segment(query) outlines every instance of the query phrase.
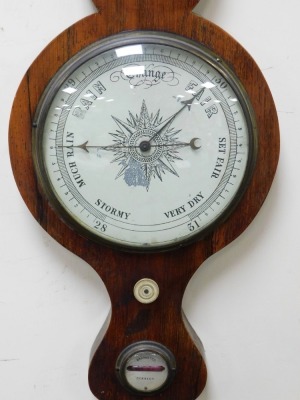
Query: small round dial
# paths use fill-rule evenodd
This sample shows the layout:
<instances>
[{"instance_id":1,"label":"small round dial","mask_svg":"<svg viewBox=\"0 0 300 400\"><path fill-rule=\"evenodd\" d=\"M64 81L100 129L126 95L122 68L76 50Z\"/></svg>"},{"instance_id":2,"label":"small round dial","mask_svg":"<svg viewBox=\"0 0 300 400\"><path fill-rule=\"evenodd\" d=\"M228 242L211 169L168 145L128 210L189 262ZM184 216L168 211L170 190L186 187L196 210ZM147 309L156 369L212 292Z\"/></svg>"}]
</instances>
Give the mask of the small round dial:
<instances>
[{"instance_id":1,"label":"small round dial","mask_svg":"<svg viewBox=\"0 0 300 400\"><path fill-rule=\"evenodd\" d=\"M176 368L175 358L171 352L165 347L158 343L145 341L136 343L125 349L120 355L116 364L116 369L117 375L122 385L130 391L136 392L140 394L151 394L163 390L172 380L174 376Z\"/></svg>"},{"instance_id":2,"label":"small round dial","mask_svg":"<svg viewBox=\"0 0 300 400\"><path fill-rule=\"evenodd\" d=\"M177 36L156 32L125 33L105 39L81 52L61 69L51 82L40 103L34 124L34 142L33 151L39 180L53 206L66 221L85 236L123 248L140 251L166 249L182 245L202 236L227 216L238 202L248 182L255 161L256 141L255 123L246 94L232 71L216 56L200 45Z\"/></svg>"}]
</instances>

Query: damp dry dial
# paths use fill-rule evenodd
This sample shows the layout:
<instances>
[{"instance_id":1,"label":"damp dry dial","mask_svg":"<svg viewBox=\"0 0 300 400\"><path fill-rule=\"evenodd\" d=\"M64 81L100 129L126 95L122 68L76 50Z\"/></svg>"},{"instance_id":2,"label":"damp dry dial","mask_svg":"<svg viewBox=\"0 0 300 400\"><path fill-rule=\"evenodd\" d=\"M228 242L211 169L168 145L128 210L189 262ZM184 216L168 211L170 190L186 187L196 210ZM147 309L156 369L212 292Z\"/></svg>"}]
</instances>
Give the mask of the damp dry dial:
<instances>
[{"instance_id":1,"label":"damp dry dial","mask_svg":"<svg viewBox=\"0 0 300 400\"><path fill-rule=\"evenodd\" d=\"M158 343L145 341L136 343L124 349L118 358L116 365L116 369L117 375L122 385L131 392L142 394L152 394L163 390L170 384L174 376L176 369L176 363L173 354L164 346Z\"/></svg>"}]
</instances>

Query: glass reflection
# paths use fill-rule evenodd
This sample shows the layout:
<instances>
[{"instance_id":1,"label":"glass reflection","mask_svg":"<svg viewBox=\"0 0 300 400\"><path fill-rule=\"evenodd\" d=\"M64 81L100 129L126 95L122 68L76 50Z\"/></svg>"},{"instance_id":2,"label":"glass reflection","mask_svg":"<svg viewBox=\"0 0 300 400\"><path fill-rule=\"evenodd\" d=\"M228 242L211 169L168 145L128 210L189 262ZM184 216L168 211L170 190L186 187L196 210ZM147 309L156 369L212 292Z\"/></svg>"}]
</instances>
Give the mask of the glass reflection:
<instances>
[{"instance_id":1,"label":"glass reflection","mask_svg":"<svg viewBox=\"0 0 300 400\"><path fill-rule=\"evenodd\" d=\"M131 45L133 46L128 46L120 48L115 50L117 57L121 57L129 55L139 54L143 54L143 52L142 45Z\"/></svg>"}]
</instances>

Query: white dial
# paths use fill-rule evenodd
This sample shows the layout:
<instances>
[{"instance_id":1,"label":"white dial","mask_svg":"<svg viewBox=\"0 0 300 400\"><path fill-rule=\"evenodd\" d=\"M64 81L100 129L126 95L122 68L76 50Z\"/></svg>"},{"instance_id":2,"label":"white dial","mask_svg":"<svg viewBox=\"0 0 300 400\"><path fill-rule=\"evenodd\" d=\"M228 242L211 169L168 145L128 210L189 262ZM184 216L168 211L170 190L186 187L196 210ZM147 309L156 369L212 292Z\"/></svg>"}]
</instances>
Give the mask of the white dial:
<instances>
[{"instance_id":1,"label":"white dial","mask_svg":"<svg viewBox=\"0 0 300 400\"><path fill-rule=\"evenodd\" d=\"M255 160L255 127L247 97L234 75L219 59L195 43L186 41L177 36L152 32L150 33L130 34L109 38L85 50L64 66L51 83L39 107L35 124L35 146L36 168L42 184L55 208L71 224L90 237L123 247L140 250L169 248L183 244L203 234L229 213L245 188Z\"/></svg>"}]
</instances>

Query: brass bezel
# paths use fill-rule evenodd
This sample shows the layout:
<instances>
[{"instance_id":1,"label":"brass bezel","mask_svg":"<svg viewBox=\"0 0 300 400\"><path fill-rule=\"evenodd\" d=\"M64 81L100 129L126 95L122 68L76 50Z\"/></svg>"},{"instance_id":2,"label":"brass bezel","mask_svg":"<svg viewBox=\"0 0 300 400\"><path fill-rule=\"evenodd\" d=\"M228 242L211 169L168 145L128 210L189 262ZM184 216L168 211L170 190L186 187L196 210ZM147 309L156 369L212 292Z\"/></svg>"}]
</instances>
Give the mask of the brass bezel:
<instances>
[{"instance_id":1,"label":"brass bezel","mask_svg":"<svg viewBox=\"0 0 300 400\"><path fill-rule=\"evenodd\" d=\"M225 62L209 49L200 43L176 34L157 31L134 31L132 32L123 32L98 41L80 51L61 67L50 81L39 102L32 127L32 151L34 164L39 184L48 200L51 206L65 223L81 235L98 243L122 250L133 252L154 252L170 250L181 247L202 239L214 230L229 217L241 199L250 182L255 166L258 148L256 118L249 98L242 84L231 68ZM43 129L48 109L58 89L70 74L76 70L79 66L97 55L119 47L137 44L154 44L154 43L172 46L187 51L204 60L219 72L233 88L241 104L247 123L249 134L249 155L246 170L238 191L224 211L208 226L184 240L165 245L146 246L122 244L105 239L93 233L81 223L66 209L55 195L48 177L42 155L42 145Z\"/></svg>"}]
</instances>

